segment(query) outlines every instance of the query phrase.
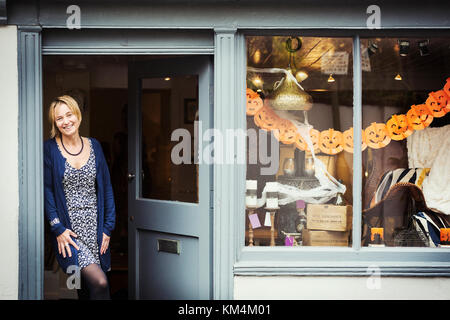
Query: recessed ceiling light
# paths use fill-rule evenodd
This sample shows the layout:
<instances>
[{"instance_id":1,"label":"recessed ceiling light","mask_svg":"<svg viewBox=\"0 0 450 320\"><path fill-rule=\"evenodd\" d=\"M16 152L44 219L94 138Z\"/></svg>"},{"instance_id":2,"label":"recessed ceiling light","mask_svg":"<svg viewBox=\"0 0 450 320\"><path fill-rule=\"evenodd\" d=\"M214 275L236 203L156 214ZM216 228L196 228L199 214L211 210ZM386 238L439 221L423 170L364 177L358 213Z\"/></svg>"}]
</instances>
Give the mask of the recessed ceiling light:
<instances>
[{"instance_id":1,"label":"recessed ceiling light","mask_svg":"<svg viewBox=\"0 0 450 320\"><path fill-rule=\"evenodd\" d=\"M410 44L410 42L406 40L400 40L398 41L399 45L399 54L402 56L407 56L409 52Z\"/></svg>"}]
</instances>

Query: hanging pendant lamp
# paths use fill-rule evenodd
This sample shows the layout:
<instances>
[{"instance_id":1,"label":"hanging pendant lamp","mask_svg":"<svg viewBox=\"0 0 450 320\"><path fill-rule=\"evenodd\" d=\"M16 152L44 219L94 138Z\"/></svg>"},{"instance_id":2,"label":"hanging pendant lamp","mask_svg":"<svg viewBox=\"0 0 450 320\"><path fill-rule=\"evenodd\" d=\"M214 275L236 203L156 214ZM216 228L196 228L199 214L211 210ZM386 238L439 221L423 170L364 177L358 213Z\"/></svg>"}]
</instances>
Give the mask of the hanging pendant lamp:
<instances>
[{"instance_id":1,"label":"hanging pendant lamp","mask_svg":"<svg viewBox=\"0 0 450 320\"><path fill-rule=\"evenodd\" d=\"M279 83L275 85L274 91L269 99L271 105L273 109L278 110L294 110L307 111L312 108L312 97L301 88L296 83L292 74L291 70L287 70L290 74L283 78Z\"/></svg>"}]
</instances>

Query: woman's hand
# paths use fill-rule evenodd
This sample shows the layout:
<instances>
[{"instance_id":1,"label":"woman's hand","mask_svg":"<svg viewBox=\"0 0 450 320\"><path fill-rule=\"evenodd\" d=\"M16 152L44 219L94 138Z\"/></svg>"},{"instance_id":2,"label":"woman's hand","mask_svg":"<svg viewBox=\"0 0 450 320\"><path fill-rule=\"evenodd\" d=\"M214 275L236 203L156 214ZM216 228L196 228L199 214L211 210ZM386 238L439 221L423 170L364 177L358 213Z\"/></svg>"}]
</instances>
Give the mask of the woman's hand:
<instances>
[{"instance_id":1,"label":"woman's hand","mask_svg":"<svg viewBox=\"0 0 450 320\"><path fill-rule=\"evenodd\" d=\"M111 237L107 236L104 232L103 235L102 243L101 247L100 252L101 255L105 253L106 253L107 250L109 246L110 238Z\"/></svg>"},{"instance_id":2,"label":"woman's hand","mask_svg":"<svg viewBox=\"0 0 450 320\"><path fill-rule=\"evenodd\" d=\"M66 257L66 251L67 249L67 254L70 258L72 256L71 253L70 245L74 246L78 251L80 249L79 248L76 243L72 240L71 236L75 237L76 239L77 235L74 232L67 228L64 232L57 237L58 249L59 254L62 254L65 259Z\"/></svg>"}]
</instances>

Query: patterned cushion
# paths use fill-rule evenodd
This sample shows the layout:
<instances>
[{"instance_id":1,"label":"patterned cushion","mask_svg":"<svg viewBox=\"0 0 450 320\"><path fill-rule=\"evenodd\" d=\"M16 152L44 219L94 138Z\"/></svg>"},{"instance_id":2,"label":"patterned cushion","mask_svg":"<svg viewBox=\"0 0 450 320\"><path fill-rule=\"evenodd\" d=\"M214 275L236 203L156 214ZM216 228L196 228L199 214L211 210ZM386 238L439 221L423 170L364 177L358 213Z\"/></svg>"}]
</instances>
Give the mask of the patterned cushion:
<instances>
[{"instance_id":1,"label":"patterned cushion","mask_svg":"<svg viewBox=\"0 0 450 320\"><path fill-rule=\"evenodd\" d=\"M398 183L411 183L416 185L421 189L423 181L428 174L430 170L429 168L419 168L405 169L401 168L386 172L382 177L375 193L372 205L381 201L387 193L389 189L393 186Z\"/></svg>"},{"instance_id":2,"label":"patterned cushion","mask_svg":"<svg viewBox=\"0 0 450 320\"><path fill-rule=\"evenodd\" d=\"M384 199L390 189L397 184L402 183L411 183L421 188L424 180L430 171L430 168L413 168L409 169L398 169L386 172L382 177L375 193L371 206L375 205ZM426 212L419 211L412 215L413 224L418 233L425 235L427 243L426 245L432 247L437 247L440 242L440 228L448 228L448 224L447 221L443 220L441 216L433 211L425 210Z\"/></svg>"}]
</instances>

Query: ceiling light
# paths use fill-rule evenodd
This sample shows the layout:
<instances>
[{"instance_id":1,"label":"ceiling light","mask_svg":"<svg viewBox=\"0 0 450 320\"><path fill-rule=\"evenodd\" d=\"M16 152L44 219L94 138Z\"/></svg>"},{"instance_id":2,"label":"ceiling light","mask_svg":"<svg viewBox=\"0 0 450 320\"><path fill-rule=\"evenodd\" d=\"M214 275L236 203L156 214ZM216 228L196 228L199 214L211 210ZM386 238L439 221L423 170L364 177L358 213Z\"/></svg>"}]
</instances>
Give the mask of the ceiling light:
<instances>
[{"instance_id":1,"label":"ceiling light","mask_svg":"<svg viewBox=\"0 0 450 320\"><path fill-rule=\"evenodd\" d=\"M256 78L252 78L254 79L252 80L255 86L260 87L262 86L263 82L260 77L254 77Z\"/></svg>"},{"instance_id":2,"label":"ceiling light","mask_svg":"<svg viewBox=\"0 0 450 320\"><path fill-rule=\"evenodd\" d=\"M401 81L402 79L401 75L399 74L397 74L394 79L398 81Z\"/></svg>"},{"instance_id":3,"label":"ceiling light","mask_svg":"<svg viewBox=\"0 0 450 320\"><path fill-rule=\"evenodd\" d=\"M371 56L376 53L378 49L378 45L374 42L370 42L369 46L368 47L368 52L369 56Z\"/></svg>"},{"instance_id":4,"label":"ceiling light","mask_svg":"<svg viewBox=\"0 0 450 320\"><path fill-rule=\"evenodd\" d=\"M429 41L430 40L423 40L418 42L419 50L421 56L426 56L430 54L429 47L428 49Z\"/></svg>"},{"instance_id":5,"label":"ceiling light","mask_svg":"<svg viewBox=\"0 0 450 320\"><path fill-rule=\"evenodd\" d=\"M261 52L258 48L258 50L256 50L253 57L254 63L258 64L260 62L261 58Z\"/></svg>"},{"instance_id":6,"label":"ceiling light","mask_svg":"<svg viewBox=\"0 0 450 320\"><path fill-rule=\"evenodd\" d=\"M164 78L165 81L170 81L172 79L169 77Z\"/></svg>"},{"instance_id":7,"label":"ceiling light","mask_svg":"<svg viewBox=\"0 0 450 320\"><path fill-rule=\"evenodd\" d=\"M276 110L296 110L307 111L312 108L312 97L299 86L291 73L287 75L282 79L274 89L271 95L270 100L271 107Z\"/></svg>"},{"instance_id":8,"label":"ceiling light","mask_svg":"<svg viewBox=\"0 0 450 320\"><path fill-rule=\"evenodd\" d=\"M410 42L406 40L400 40L398 41L399 45L399 54L402 56L407 56L409 52L410 44Z\"/></svg>"},{"instance_id":9,"label":"ceiling light","mask_svg":"<svg viewBox=\"0 0 450 320\"><path fill-rule=\"evenodd\" d=\"M301 82L308 78L308 74L304 71L298 71L295 76L297 81L300 83Z\"/></svg>"}]
</instances>

